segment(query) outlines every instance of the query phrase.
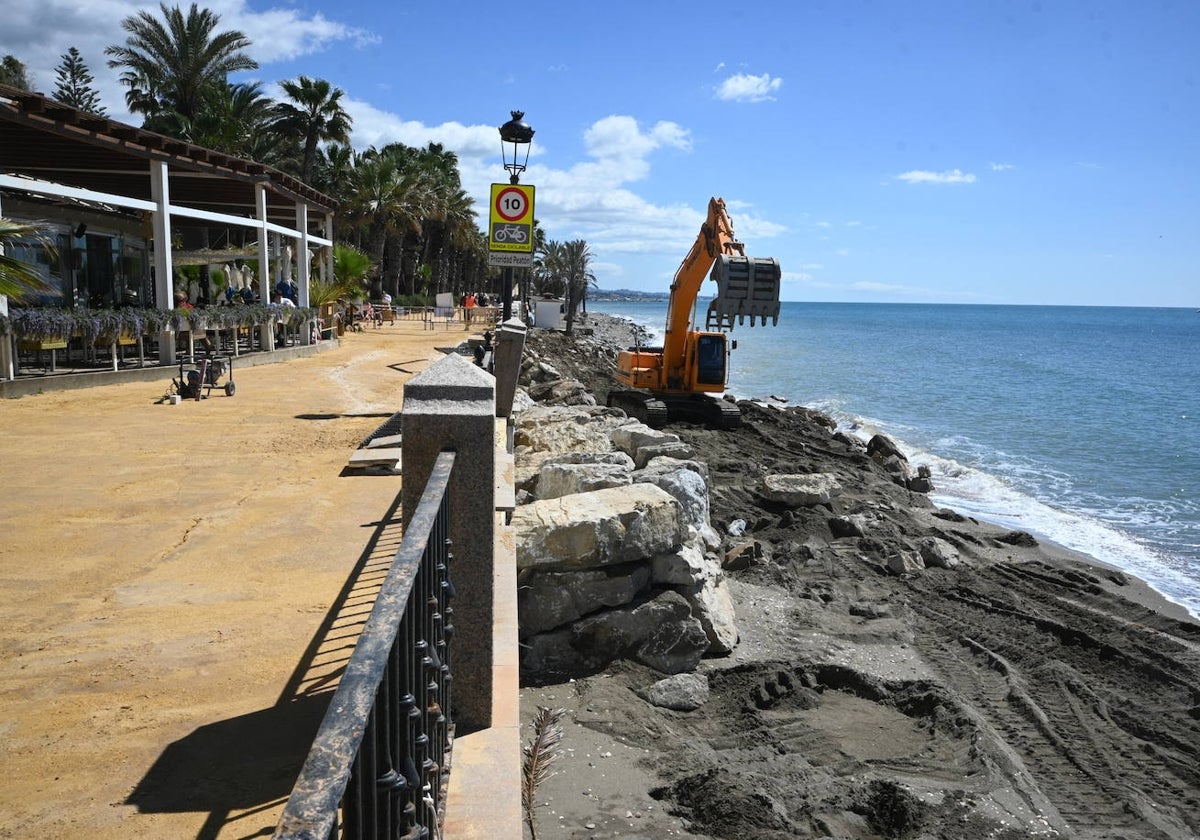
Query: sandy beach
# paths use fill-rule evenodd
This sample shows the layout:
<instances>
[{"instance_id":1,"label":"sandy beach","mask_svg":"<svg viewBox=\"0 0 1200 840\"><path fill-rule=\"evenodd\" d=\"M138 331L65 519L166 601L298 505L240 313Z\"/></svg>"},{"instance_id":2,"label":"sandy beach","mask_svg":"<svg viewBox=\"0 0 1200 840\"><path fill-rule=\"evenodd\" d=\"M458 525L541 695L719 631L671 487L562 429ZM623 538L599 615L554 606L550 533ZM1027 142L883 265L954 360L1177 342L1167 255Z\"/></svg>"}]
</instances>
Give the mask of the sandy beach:
<instances>
[{"instance_id":1,"label":"sandy beach","mask_svg":"<svg viewBox=\"0 0 1200 840\"><path fill-rule=\"evenodd\" d=\"M711 697L696 711L671 711L645 701L645 690L664 675L620 661L597 674L523 688L522 718L530 721L538 705L565 709L565 736L557 773L541 787L537 814L540 839L604 837L827 838L1194 838L1200 833L1200 624L1138 580L1054 545L934 506L925 495L900 487L857 445L835 435L822 416L801 408L767 408L746 402L742 428L730 433L674 424L671 428L708 463L713 525L726 536L722 551L750 542L749 561L726 568L742 640L730 656L702 661ZM828 472L837 476L844 493L828 505L792 510L764 501L755 490L764 472ZM602 405L610 371L565 336L538 332L527 348L587 385ZM889 560L933 538L954 548L954 567L889 570ZM605 335L602 316L590 319L597 337Z\"/></svg>"},{"instance_id":2,"label":"sandy beach","mask_svg":"<svg viewBox=\"0 0 1200 840\"><path fill-rule=\"evenodd\" d=\"M398 475L346 473L346 461L362 440L402 406L403 383L465 337L462 326L428 333L419 321L397 323L346 335L340 347L284 363L234 368L236 396L214 389L209 400L157 405L170 379L54 392L0 402L5 434L0 445L6 516L0 547L0 717L4 746L0 753L0 838L247 837L270 833L331 693L330 673L348 657L356 625L365 619L373 568L390 560L400 536L388 513L402 481Z\"/></svg>"}]
</instances>

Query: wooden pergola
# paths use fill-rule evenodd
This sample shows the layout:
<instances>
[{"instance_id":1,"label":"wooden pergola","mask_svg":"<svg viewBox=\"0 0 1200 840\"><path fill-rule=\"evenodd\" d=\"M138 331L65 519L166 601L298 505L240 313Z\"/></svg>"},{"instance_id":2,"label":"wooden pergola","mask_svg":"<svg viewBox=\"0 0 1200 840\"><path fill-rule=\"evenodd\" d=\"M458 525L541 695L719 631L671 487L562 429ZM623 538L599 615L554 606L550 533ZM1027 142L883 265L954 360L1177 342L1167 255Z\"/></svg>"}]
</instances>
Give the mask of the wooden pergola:
<instances>
[{"instance_id":1,"label":"wooden pergola","mask_svg":"<svg viewBox=\"0 0 1200 840\"><path fill-rule=\"evenodd\" d=\"M270 167L84 112L36 93L0 85L0 215L5 195L19 194L41 201L70 201L83 203L100 212L141 213L154 244L173 242L173 231L192 224L229 229L240 228L256 233L259 292L264 301L270 297L270 237L293 244L296 255L326 245L320 272L332 272L332 225L337 202L293 177ZM153 247L156 307L169 310L173 303L173 267L171 247ZM309 260L297 259L297 279L301 306L308 306Z\"/></svg>"}]
</instances>

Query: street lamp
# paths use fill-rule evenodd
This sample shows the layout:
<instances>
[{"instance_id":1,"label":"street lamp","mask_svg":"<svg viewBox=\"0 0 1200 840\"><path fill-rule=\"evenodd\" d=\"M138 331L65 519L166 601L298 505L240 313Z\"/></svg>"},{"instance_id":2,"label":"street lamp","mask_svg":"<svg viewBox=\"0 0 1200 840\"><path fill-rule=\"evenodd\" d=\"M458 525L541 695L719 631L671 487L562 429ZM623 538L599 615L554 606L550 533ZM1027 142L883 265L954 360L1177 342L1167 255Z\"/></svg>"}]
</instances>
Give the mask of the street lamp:
<instances>
[{"instance_id":1,"label":"street lamp","mask_svg":"<svg viewBox=\"0 0 1200 840\"><path fill-rule=\"evenodd\" d=\"M510 174L510 184L518 184L520 179L520 173L525 171L531 145L535 130L523 121L524 111L510 111L511 119L499 128L502 145L502 156L504 160L504 167ZM524 155L522 161L518 162L523 145ZM510 163L508 144L511 144L511 161Z\"/></svg>"},{"instance_id":2,"label":"street lamp","mask_svg":"<svg viewBox=\"0 0 1200 840\"><path fill-rule=\"evenodd\" d=\"M525 171L531 145L535 130L523 121L524 111L514 110L510 112L511 119L499 128L502 150L503 165L510 175L510 184L514 185L519 184L521 172ZM513 270L512 266L506 266L503 271L502 308L502 321L508 321L512 315L512 300Z\"/></svg>"}]
</instances>

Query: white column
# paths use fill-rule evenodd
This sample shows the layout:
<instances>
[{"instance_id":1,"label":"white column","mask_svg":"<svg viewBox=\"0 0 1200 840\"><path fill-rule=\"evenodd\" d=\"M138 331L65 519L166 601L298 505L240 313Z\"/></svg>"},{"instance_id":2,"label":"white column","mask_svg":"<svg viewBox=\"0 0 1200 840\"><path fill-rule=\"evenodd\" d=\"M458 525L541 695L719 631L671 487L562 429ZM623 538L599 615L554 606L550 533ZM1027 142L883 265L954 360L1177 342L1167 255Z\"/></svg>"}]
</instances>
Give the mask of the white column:
<instances>
[{"instance_id":1,"label":"white column","mask_svg":"<svg viewBox=\"0 0 1200 840\"><path fill-rule=\"evenodd\" d=\"M170 214L169 171L166 162L152 160L150 167L152 198L156 206L152 213L156 307L165 311L173 308L173 294L172 228ZM175 333L168 330L159 334L159 359L162 364L173 364L175 360Z\"/></svg>"},{"instance_id":2,"label":"white column","mask_svg":"<svg viewBox=\"0 0 1200 840\"><path fill-rule=\"evenodd\" d=\"M267 290L267 286L269 274L269 239L270 235L267 225L267 209L265 184L260 183L255 185L256 195L257 218L259 222L257 276L261 293Z\"/></svg>"},{"instance_id":3,"label":"white column","mask_svg":"<svg viewBox=\"0 0 1200 840\"><path fill-rule=\"evenodd\" d=\"M0 341L0 379L11 380L15 378L15 357L14 353L15 343L15 336L9 336ZM0 316L9 316L9 311L8 295L0 295ZM4 253L4 246L0 243L0 256ZM2 216L2 210L0 210L0 216Z\"/></svg>"},{"instance_id":4,"label":"white column","mask_svg":"<svg viewBox=\"0 0 1200 840\"><path fill-rule=\"evenodd\" d=\"M329 247L326 259L322 266L324 272L322 276L323 281L330 282L334 277L334 251L335 245L331 244ZM325 239L333 242L333 214L326 214L323 226L323 234Z\"/></svg>"},{"instance_id":5,"label":"white column","mask_svg":"<svg viewBox=\"0 0 1200 840\"><path fill-rule=\"evenodd\" d=\"M300 234L296 247L296 253L297 271L296 276L298 287L298 305L302 307L308 307L310 298L309 291L311 257L309 253L308 208L305 203L296 203L296 227Z\"/></svg>"},{"instance_id":6,"label":"white column","mask_svg":"<svg viewBox=\"0 0 1200 840\"><path fill-rule=\"evenodd\" d=\"M258 243L258 271L260 300L264 303L270 301L270 291L271 283L269 254L268 256L269 239L266 187L264 183L255 184L256 194L257 217L260 224ZM265 348L273 347L273 331L270 323L259 326L261 346Z\"/></svg>"},{"instance_id":7,"label":"white column","mask_svg":"<svg viewBox=\"0 0 1200 840\"><path fill-rule=\"evenodd\" d=\"M296 227L300 234L299 238L296 242L296 279L298 290L298 307L309 307L310 291L311 256L309 252L308 208L306 203L300 202L295 206L296 220ZM316 323L311 320L303 330L299 340L302 345L307 345L311 343L313 329Z\"/></svg>"}]
</instances>

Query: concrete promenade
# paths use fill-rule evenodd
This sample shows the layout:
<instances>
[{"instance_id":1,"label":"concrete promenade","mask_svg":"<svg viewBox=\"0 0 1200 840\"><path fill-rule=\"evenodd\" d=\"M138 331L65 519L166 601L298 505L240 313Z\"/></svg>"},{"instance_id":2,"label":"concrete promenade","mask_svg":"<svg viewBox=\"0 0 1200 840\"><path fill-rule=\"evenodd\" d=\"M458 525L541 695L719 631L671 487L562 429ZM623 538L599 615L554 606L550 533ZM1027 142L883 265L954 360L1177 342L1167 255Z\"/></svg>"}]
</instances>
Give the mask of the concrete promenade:
<instances>
[{"instance_id":1,"label":"concrete promenade","mask_svg":"<svg viewBox=\"0 0 1200 840\"><path fill-rule=\"evenodd\" d=\"M167 381L133 382L0 401L0 482L4 524L0 531L0 736L0 837L111 838L238 838L269 836L375 591L400 539L399 512L389 507L401 489L400 476L345 472L346 461L364 437L401 408L404 383L468 335L461 326L426 331L421 321L400 322L345 335L340 346L283 363L235 368L236 396L158 405Z\"/></svg>"}]
</instances>

